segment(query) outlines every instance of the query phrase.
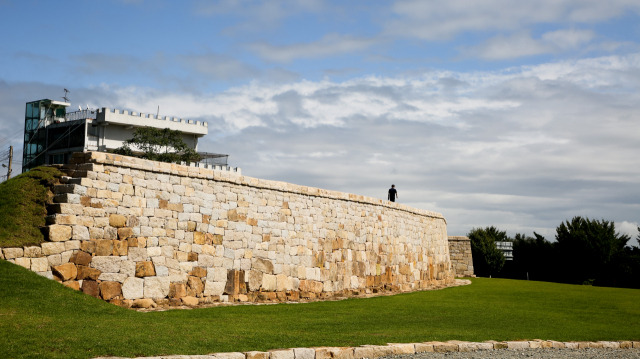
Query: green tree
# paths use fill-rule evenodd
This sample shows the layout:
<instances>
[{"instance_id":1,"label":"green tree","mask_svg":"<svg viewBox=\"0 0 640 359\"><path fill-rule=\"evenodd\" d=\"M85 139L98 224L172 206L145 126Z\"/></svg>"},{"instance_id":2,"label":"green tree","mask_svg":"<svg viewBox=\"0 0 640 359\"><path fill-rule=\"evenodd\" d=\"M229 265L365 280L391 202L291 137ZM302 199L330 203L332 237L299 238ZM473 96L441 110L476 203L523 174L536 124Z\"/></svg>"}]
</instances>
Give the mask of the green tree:
<instances>
[{"instance_id":1,"label":"green tree","mask_svg":"<svg viewBox=\"0 0 640 359\"><path fill-rule=\"evenodd\" d=\"M167 128L161 129L150 127L140 127L135 129L133 137L125 142L123 146L115 150L114 153L132 156L139 155L139 157L151 160L174 163L179 163L184 162L188 163L200 161L200 157L196 151L188 146L182 139L182 135L180 131L172 130Z\"/></svg>"},{"instance_id":2,"label":"green tree","mask_svg":"<svg viewBox=\"0 0 640 359\"><path fill-rule=\"evenodd\" d=\"M505 231L500 231L493 226L484 228L475 228L470 231L468 235L470 240L475 274L479 276L489 276L499 272L505 264L505 259L503 253L496 247L496 241L509 241Z\"/></svg>"},{"instance_id":3,"label":"green tree","mask_svg":"<svg viewBox=\"0 0 640 359\"><path fill-rule=\"evenodd\" d=\"M545 239L542 235L534 232L534 237L526 236L522 234L516 234L513 241L513 260L511 265L513 272L511 277L521 279L528 278L532 280L554 280L555 276L554 249L553 244Z\"/></svg>"},{"instance_id":4,"label":"green tree","mask_svg":"<svg viewBox=\"0 0 640 359\"><path fill-rule=\"evenodd\" d=\"M621 235L615 231L615 223L604 220L599 221L577 216L562 223L556 229L557 252L559 256L561 275L565 282L606 285L615 280L615 260L623 255L626 244L631 238L627 235Z\"/></svg>"}]
</instances>

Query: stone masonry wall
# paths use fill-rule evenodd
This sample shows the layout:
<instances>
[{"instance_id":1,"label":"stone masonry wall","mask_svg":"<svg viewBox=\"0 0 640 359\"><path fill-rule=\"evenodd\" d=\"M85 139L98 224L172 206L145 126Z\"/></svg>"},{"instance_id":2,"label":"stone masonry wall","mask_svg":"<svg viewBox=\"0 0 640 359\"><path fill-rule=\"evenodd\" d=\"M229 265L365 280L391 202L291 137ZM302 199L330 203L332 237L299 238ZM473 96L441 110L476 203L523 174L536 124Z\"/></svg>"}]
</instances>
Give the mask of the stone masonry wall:
<instances>
[{"instance_id":1,"label":"stone masonry wall","mask_svg":"<svg viewBox=\"0 0 640 359\"><path fill-rule=\"evenodd\" d=\"M475 277L473 263L471 247L469 238L465 236L449 236L448 238L450 258L454 272L456 277Z\"/></svg>"},{"instance_id":2,"label":"stone masonry wall","mask_svg":"<svg viewBox=\"0 0 640 359\"><path fill-rule=\"evenodd\" d=\"M63 166L68 175L55 189L54 205L49 208L47 241L40 246L2 249L2 257L69 286L118 305L140 307L176 305L192 305L230 301L274 301L320 299L387 292L412 291L450 285L454 280L449 254L445 220L440 214L368 197L242 176L238 173L156 162L96 152L74 154L70 165Z\"/></svg>"}]
</instances>

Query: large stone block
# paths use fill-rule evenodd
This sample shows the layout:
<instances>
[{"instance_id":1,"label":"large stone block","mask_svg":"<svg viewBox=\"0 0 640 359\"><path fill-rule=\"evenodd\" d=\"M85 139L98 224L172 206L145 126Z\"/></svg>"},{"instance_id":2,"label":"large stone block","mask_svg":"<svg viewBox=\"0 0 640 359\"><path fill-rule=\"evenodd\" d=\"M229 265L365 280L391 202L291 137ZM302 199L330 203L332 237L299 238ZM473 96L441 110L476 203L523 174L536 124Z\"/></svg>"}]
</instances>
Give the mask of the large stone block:
<instances>
[{"instance_id":1,"label":"large stone block","mask_svg":"<svg viewBox=\"0 0 640 359\"><path fill-rule=\"evenodd\" d=\"M13 260L15 264L23 267L27 269L30 269L31 267L31 258L21 257L17 258L16 258Z\"/></svg>"},{"instance_id":2,"label":"large stone block","mask_svg":"<svg viewBox=\"0 0 640 359\"><path fill-rule=\"evenodd\" d=\"M82 285L81 289L83 293L90 295L94 297L99 298L99 286L97 282L96 281L88 280L84 280L82 284Z\"/></svg>"},{"instance_id":3,"label":"large stone block","mask_svg":"<svg viewBox=\"0 0 640 359\"><path fill-rule=\"evenodd\" d=\"M149 298L158 299L167 297L169 293L170 282L169 277L144 277L144 297Z\"/></svg>"},{"instance_id":4,"label":"large stone block","mask_svg":"<svg viewBox=\"0 0 640 359\"><path fill-rule=\"evenodd\" d=\"M5 259L13 259L17 258L22 257L24 256L24 252L23 248L2 248L2 251Z\"/></svg>"},{"instance_id":5,"label":"large stone block","mask_svg":"<svg viewBox=\"0 0 640 359\"><path fill-rule=\"evenodd\" d=\"M70 263L71 262L77 265L88 266L89 266L92 260L92 256L90 254L83 251L78 251L74 253L70 259Z\"/></svg>"},{"instance_id":6,"label":"large stone block","mask_svg":"<svg viewBox=\"0 0 640 359\"><path fill-rule=\"evenodd\" d=\"M42 256L42 251L41 247L37 246L31 246L27 247L24 247L24 256L26 257L33 258L37 258Z\"/></svg>"},{"instance_id":7,"label":"large stone block","mask_svg":"<svg viewBox=\"0 0 640 359\"><path fill-rule=\"evenodd\" d=\"M225 294L232 295L242 294L246 293L246 284L244 278L244 271L234 270L230 270L227 274L227 281L225 287Z\"/></svg>"},{"instance_id":8,"label":"large stone block","mask_svg":"<svg viewBox=\"0 0 640 359\"><path fill-rule=\"evenodd\" d=\"M49 270L50 268L49 263L47 258L43 257L41 258L31 258L31 267L30 269L35 272L45 272Z\"/></svg>"},{"instance_id":9,"label":"large stone block","mask_svg":"<svg viewBox=\"0 0 640 359\"><path fill-rule=\"evenodd\" d=\"M124 282L122 286L122 291L124 299L136 299L144 297L144 285L145 281L141 278L132 277L128 277Z\"/></svg>"},{"instance_id":10,"label":"large stone block","mask_svg":"<svg viewBox=\"0 0 640 359\"><path fill-rule=\"evenodd\" d=\"M270 359L295 359L294 349L281 349L279 350L271 350L270 353Z\"/></svg>"},{"instance_id":11,"label":"large stone block","mask_svg":"<svg viewBox=\"0 0 640 359\"><path fill-rule=\"evenodd\" d=\"M47 237L48 241L55 242L59 242L66 241L72 238L72 226L54 224L47 227Z\"/></svg>"},{"instance_id":12,"label":"large stone block","mask_svg":"<svg viewBox=\"0 0 640 359\"><path fill-rule=\"evenodd\" d=\"M77 279L79 280L83 280L87 279L92 280L96 280L100 277L101 271L95 268L92 268L85 265L77 265Z\"/></svg>"},{"instance_id":13,"label":"large stone block","mask_svg":"<svg viewBox=\"0 0 640 359\"><path fill-rule=\"evenodd\" d=\"M247 275L248 277L247 282L249 291L258 291L262 285L263 275L263 273L259 271L251 270L249 270Z\"/></svg>"},{"instance_id":14,"label":"large stone block","mask_svg":"<svg viewBox=\"0 0 640 359\"><path fill-rule=\"evenodd\" d=\"M127 218L123 215L117 214L111 214L109 217L109 224L111 227L120 228L125 227L127 222Z\"/></svg>"},{"instance_id":15,"label":"large stone block","mask_svg":"<svg viewBox=\"0 0 640 359\"><path fill-rule=\"evenodd\" d=\"M112 281L104 281L99 284L100 294L104 300L108 300L116 298L122 296L122 290L121 283Z\"/></svg>"},{"instance_id":16,"label":"large stone block","mask_svg":"<svg viewBox=\"0 0 640 359\"><path fill-rule=\"evenodd\" d=\"M52 267L53 274L57 277L63 281L73 280L76 279L77 274L77 270L76 266L72 263L66 263L61 265Z\"/></svg>"},{"instance_id":17,"label":"large stone block","mask_svg":"<svg viewBox=\"0 0 640 359\"><path fill-rule=\"evenodd\" d=\"M252 258L252 269L255 270L260 271L264 273L271 274L273 274L274 267L272 262L270 260L261 258Z\"/></svg>"},{"instance_id":18,"label":"large stone block","mask_svg":"<svg viewBox=\"0 0 640 359\"><path fill-rule=\"evenodd\" d=\"M206 281L204 290L203 295L206 296L220 296L224 294L224 290L225 288L226 282L218 282Z\"/></svg>"},{"instance_id":19,"label":"large stone block","mask_svg":"<svg viewBox=\"0 0 640 359\"><path fill-rule=\"evenodd\" d=\"M105 256L96 256L92 258L91 267L95 268L99 270L104 273L116 273L120 272L122 261L121 257Z\"/></svg>"},{"instance_id":20,"label":"large stone block","mask_svg":"<svg viewBox=\"0 0 640 359\"><path fill-rule=\"evenodd\" d=\"M59 254L63 252L65 252L66 249L64 243L60 242L45 242L41 244L41 246L43 255L49 256L50 255Z\"/></svg>"},{"instance_id":21,"label":"large stone block","mask_svg":"<svg viewBox=\"0 0 640 359\"><path fill-rule=\"evenodd\" d=\"M149 277L154 276L156 275L155 268L152 261L144 261L142 262L137 262L136 264L135 275L137 277Z\"/></svg>"},{"instance_id":22,"label":"large stone block","mask_svg":"<svg viewBox=\"0 0 640 359\"><path fill-rule=\"evenodd\" d=\"M113 241L109 239L103 239L95 241L96 245L95 250L96 256L109 256L113 255Z\"/></svg>"}]
</instances>

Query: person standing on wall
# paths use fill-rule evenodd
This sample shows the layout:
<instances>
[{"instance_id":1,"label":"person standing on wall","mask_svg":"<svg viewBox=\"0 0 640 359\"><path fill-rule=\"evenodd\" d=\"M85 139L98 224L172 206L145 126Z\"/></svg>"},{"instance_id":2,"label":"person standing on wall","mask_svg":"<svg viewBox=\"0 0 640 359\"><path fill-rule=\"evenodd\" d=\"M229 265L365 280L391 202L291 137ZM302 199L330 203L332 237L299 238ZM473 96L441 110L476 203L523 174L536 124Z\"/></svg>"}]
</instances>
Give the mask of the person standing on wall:
<instances>
[{"instance_id":1,"label":"person standing on wall","mask_svg":"<svg viewBox=\"0 0 640 359\"><path fill-rule=\"evenodd\" d=\"M392 184L391 187L388 192L388 200L392 201L390 202L395 202L395 199L399 197L396 189L394 184Z\"/></svg>"}]
</instances>

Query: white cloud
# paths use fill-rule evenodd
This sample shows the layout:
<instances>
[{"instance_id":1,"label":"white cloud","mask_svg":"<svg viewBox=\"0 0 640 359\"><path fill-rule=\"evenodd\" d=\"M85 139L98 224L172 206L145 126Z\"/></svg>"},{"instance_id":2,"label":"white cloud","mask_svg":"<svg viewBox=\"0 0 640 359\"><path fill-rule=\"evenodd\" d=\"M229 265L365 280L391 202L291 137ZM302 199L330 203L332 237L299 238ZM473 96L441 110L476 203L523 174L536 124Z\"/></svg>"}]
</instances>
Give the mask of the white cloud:
<instances>
[{"instance_id":1,"label":"white cloud","mask_svg":"<svg viewBox=\"0 0 640 359\"><path fill-rule=\"evenodd\" d=\"M250 49L255 52L261 57L269 61L287 63L297 59L306 58L319 58L350 53L356 53L366 49L376 43L376 40L348 35L328 34L318 41L294 44L290 45L275 45L264 42L260 42L249 45Z\"/></svg>"},{"instance_id":2,"label":"white cloud","mask_svg":"<svg viewBox=\"0 0 640 359\"><path fill-rule=\"evenodd\" d=\"M632 0L619 0L603 2L596 0L542 0L532 1L490 0L483 1L463 0L452 0L444 2L439 2L416 0L402 0L394 3L393 10L397 17L386 23L386 32L399 36L409 36L434 41L449 39L463 32L480 31L520 31L536 24L550 24L570 21L576 23L591 23L605 21L622 15L628 12L640 12L640 4Z\"/></svg>"},{"instance_id":3,"label":"white cloud","mask_svg":"<svg viewBox=\"0 0 640 359\"><path fill-rule=\"evenodd\" d=\"M633 245L637 246L639 244L636 240L639 234L638 229L640 226L640 224L637 222L622 221L622 222L615 222L616 231L620 233L620 234L624 234L628 235L631 239L627 244L629 245Z\"/></svg>"},{"instance_id":4,"label":"white cloud","mask_svg":"<svg viewBox=\"0 0 640 359\"><path fill-rule=\"evenodd\" d=\"M518 32L507 36L501 35L491 38L482 44L466 50L467 55L471 55L490 60L495 60L512 59L521 57L538 55L542 54L572 51L583 45L591 41L594 36L593 32L589 30L564 29L545 33L538 39L532 38L530 32Z\"/></svg>"}]
</instances>

